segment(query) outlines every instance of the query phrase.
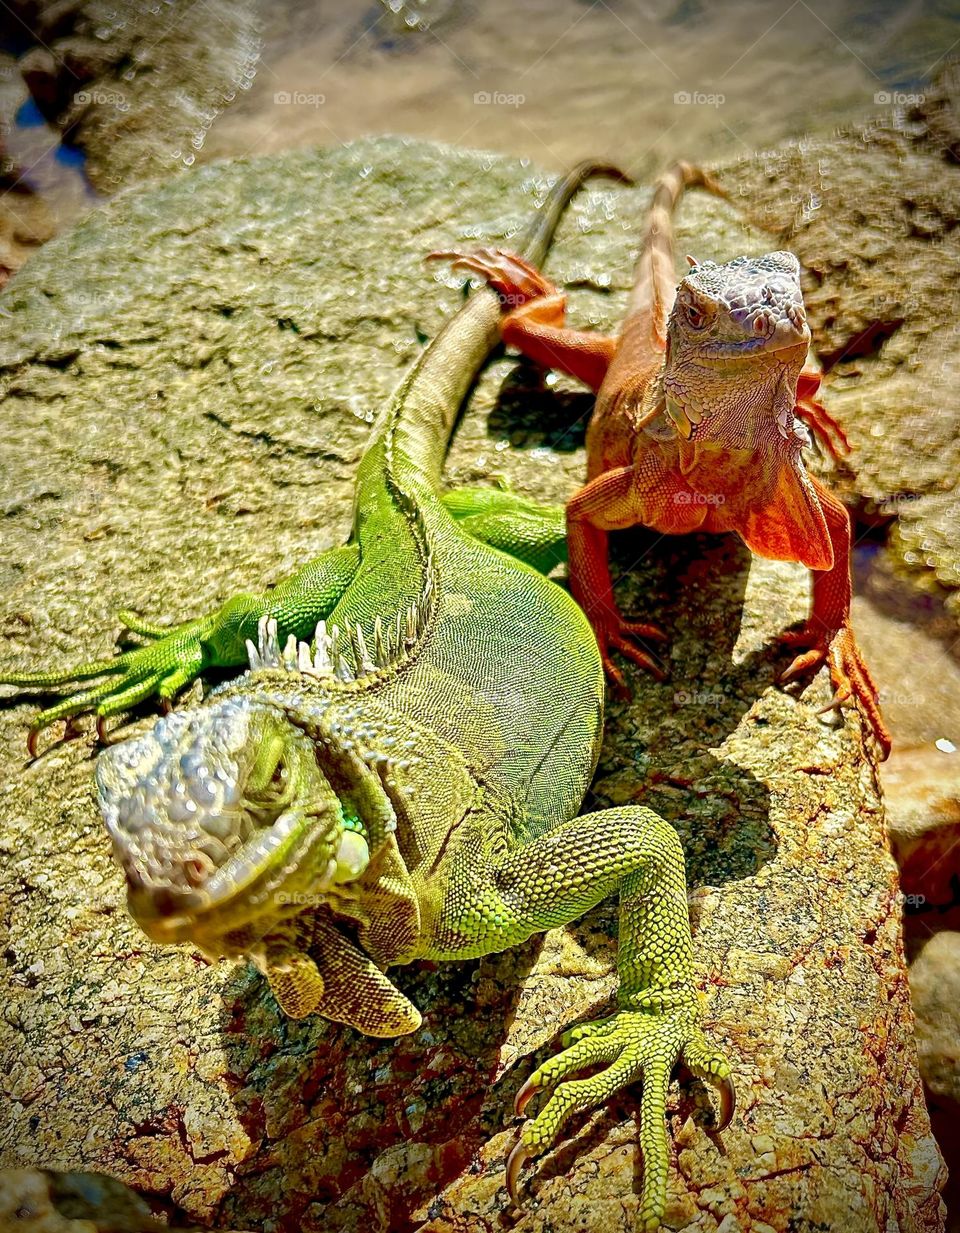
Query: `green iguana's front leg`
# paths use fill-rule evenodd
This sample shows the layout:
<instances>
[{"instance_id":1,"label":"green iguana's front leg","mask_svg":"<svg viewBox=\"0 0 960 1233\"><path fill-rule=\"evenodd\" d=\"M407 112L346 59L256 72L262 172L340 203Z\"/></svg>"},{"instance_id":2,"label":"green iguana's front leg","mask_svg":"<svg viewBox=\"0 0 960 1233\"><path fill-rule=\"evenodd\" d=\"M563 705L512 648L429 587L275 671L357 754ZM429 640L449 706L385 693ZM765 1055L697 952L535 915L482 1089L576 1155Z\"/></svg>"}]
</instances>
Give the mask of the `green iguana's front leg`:
<instances>
[{"instance_id":1,"label":"green iguana's front leg","mask_svg":"<svg viewBox=\"0 0 960 1233\"><path fill-rule=\"evenodd\" d=\"M117 614L125 628L148 640L148 645L62 671L0 674L0 683L54 689L104 676L109 679L74 693L36 715L27 738L31 757L35 756L38 733L55 721L93 711L101 720L128 709L153 696L168 700L208 668L236 666L247 662L246 640L256 640L258 622L265 617L276 619L281 642L291 635L309 641L317 623L330 613L352 579L359 563L359 547L353 543L325 552L273 588L258 594L238 594L214 612L167 628L149 621L126 609ZM443 499L455 518L473 537L509 553L546 573L565 557L565 529L563 508L538 505L504 489L456 489Z\"/></svg>"},{"instance_id":2,"label":"green iguana's front leg","mask_svg":"<svg viewBox=\"0 0 960 1233\"><path fill-rule=\"evenodd\" d=\"M626 806L576 817L493 864L492 885L481 906L473 906L451 925L458 936L477 940L487 949L498 948L492 938L502 934L502 947L514 945L534 932L570 923L619 887L620 913L618 1011L611 1017L575 1028L564 1037L565 1050L544 1064L529 1078L516 1099L519 1114L539 1089L555 1089L538 1115L525 1124L507 1167L507 1186L515 1203L518 1174L526 1158L547 1149L566 1120L575 1112L594 1107L639 1078L643 1081L640 1134L644 1168L638 1228L656 1230L664 1209L669 1156L665 1119L667 1085L674 1065L682 1059L694 1074L718 1086L721 1093L720 1129L729 1122L735 1104L730 1065L722 1054L711 1047L701 1029L702 1010L694 979L683 853L675 830L643 806ZM570 1074L602 1063L607 1067L587 1079L569 1079Z\"/></svg>"},{"instance_id":3,"label":"green iguana's front leg","mask_svg":"<svg viewBox=\"0 0 960 1233\"><path fill-rule=\"evenodd\" d=\"M58 689L73 682L106 676L108 680L73 694L38 714L30 728L28 750L35 757L37 733L53 722L91 711L102 719L129 708L154 695L167 700L209 667L227 667L247 662L246 639L256 639L258 622L264 617L276 618L280 637L310 638L317 623L331 611L356 571L359 558L358 546L351 544L324 553L272 589L258 594L240 594L229 599L216 612L167 628L148 622L126 610L118 614L123 625L150 641L146 644L113 657L85 663L67 671L0 674L0 683Z\"/></svg>"}]
</instances>

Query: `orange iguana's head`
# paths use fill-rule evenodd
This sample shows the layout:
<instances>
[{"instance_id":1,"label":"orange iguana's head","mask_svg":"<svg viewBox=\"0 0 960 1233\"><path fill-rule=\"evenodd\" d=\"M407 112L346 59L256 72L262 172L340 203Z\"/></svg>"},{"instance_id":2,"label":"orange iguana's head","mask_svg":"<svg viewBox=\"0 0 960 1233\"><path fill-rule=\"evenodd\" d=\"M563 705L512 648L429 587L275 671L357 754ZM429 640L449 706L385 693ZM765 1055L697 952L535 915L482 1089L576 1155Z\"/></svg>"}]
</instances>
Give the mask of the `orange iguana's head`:
<instances>
[{"instance_id":1,"label":"orange iguana's head","mask_svg":"<svg viewBox=\"0 0 960 1233\"><path fill-rule=\"evenodd\" d=\"M811 341L800 286L800 264L792 252L780 251L757 257L740 257L727 263L697 262L679 285L668 323L663 375L664 410L676 428L681 471L696 488L695 473L709 473L714 484L723 476L725 501L741 504L745 514L738 527L749 546L761 555L798 560L811 568L826 569L832 562L832 551L821 507L804 467L800 451L810 438L795 414L797 382Z\"/></svg>"}]
</instances>

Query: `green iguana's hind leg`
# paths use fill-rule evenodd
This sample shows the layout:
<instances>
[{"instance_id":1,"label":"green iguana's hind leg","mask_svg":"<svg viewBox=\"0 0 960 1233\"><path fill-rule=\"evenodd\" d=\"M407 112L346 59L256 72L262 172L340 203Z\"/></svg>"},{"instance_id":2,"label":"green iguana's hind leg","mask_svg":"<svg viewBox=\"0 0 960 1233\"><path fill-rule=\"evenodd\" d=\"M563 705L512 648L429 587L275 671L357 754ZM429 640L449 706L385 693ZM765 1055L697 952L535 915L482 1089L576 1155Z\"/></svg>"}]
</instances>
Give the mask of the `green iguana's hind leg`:
<instances>
[{"instance_id":1,"label":"green iguana's hind leg","mask_svg":"<svg viewBox=\"0 0 960 1233\"><path fill-rule=\"evenodd\" d=\"M443 503L461 528L485 544L510 554L546 575L567 559L565 513L563 506L547 506L531 501L503 488L462 488L444 494Z\"/></svg>"},{"instance_id":2,"label":"green iguana's hind leg","mask_svg":"<svg viewBox=\"0 0 960 1233\"><path fill-rule=\"evenodd\" d=\"M471 938L471 944L491 951L515 945L535 932L568 924L619 887L620 903L617 1012L610 1017L574 1028L564 1039L565 1050L535 1071L517 1097L518 1113L541 1088L553 1091L538 1115L524 1124L519 1142L508 1163L507 1184L514 1201L520 1169L527 1158L547 1149L571 1114L596 1106L627 1085L642 1080L640 1138L645 1163L637 1228L656 1230L664 1209L669 1155L665 1118L667 1084L674 1065L682 1059L694 1073L717 1086L721 1094L721 1129L733 1114L734 1095L727 1058L710 1045L701 1028L702 1010L694 979L683 853L675 830L650 810L637 806L626 806L575 817L491 864L489 889L478 912L475 906L468 919L449 921L452 933ZM570 1078L578 1071L601 1064L605 1067L586 1079Z\"/></svg>"},{"instance_id":3,"label":"green iguana's hind leg","mask_svg":"<svg viewBox=\"0 0 960 1233\"><path fill-rule=\"evenodd\" d=\"M110 679L72 694L35 716L28 738L28 751L35 757L38 732L58 719L65 719L90 711L103 718L153 696L169 698L208 668L240 665L247 661L246 640L256 640L258 624L263 617L276 619L279 637L311 638L316 624L330 613L356 570L359 559L359 548L352 544L323 553L291 577L259 595L243 594L231 598L214 613L166 628L146 621L128 610L121 611L120 620L130 630L149 640L146 645L66 670L0 674L0 683L58 691L73 683L105 676Z\"/></svg>"}]
</instances>

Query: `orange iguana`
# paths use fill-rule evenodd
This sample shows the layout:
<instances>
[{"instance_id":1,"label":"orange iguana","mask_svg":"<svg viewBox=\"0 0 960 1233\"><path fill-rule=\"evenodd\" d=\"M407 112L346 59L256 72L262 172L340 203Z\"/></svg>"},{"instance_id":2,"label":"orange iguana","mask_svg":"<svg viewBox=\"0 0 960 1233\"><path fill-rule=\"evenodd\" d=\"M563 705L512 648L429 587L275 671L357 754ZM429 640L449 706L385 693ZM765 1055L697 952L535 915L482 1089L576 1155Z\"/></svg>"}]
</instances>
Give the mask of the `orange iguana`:
<instances>
[{"instance_id":1,"label":"orange iguana","mask_svg":"<svg viewBox=\"0 0 960 1233\"><path fill-rule=\"evenodd\" d=\"M800 629L785 632L783 642L803 648L780 678L787 681L827 661L835 691L831 708L852 697L860 703L884 758L891 741L881 715L877 691L850 625L850 519L842 503L805 469L801 448L810 442L808 427L834 459L850 448L844 432L815 398L821 377L804 367L810 342L795 255L784 251L717 264L688 258L691 270L676 287L671 216L686 186L701 186L718 195L727 195L706 171L678 162L656 184L627 314L618 337L580 331L565 326L565 296L526 260L497 249L434 254L486 279L510 307L501 320L502 339L538 363L567 372L597 391L597 400L587 435L588 480L567 505L570 586L594 627L607 676L623 691L626 682L610 655L614 649L661 677L659 663L635 641L665 637L655 625L625 621L615 603L608 560L608 532L640 524L662 533L735 531L758 556L799 562L814 571L812 613Z\"/></svg>"}]
</instances>

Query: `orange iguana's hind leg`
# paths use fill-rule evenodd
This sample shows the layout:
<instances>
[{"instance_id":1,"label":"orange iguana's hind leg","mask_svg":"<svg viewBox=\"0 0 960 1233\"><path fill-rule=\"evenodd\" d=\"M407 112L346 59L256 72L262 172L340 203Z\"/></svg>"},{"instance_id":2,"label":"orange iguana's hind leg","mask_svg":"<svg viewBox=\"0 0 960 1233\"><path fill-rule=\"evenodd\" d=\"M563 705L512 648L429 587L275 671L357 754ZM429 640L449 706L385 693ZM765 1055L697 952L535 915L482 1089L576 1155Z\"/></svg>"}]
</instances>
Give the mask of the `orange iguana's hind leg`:
<instances>
[{"instance_id":1,"label":"orange iguana's hind leg","mask_svg":"<svg viewBox=\"0 0 960 1233\"><path fill-rule=\"evenodd\" d=\"M810 648L797 655L780 679L785 682L827 661L835 694L830 706L836 706L853 696L860 704L885 759L891 747L891 738L880 711L878 690L860 652L850 621L851 586L850 563L851 531L849 514L841 502L815 479L811 478L822 506L834 552L834 566L828 571L813 571L813 603L811 615L800 630L785 633L782 637L783 643Z\"/></svg>"},{"instance_id":2,"label":"orange iguana's hind leg","mask_svg":"<svg viewBox=\"0 0 960 1233\"><path fill-rule=\"evenodd\" d=\"M839 463L843 456L851 452L850 443L842 427L829 413L823 405L815 396L821 383L821 377L818 372L811 370L803 370L798 381L795 415L810 429L819 443L835 462Z\"/></svg>"},{"instance_id":3,"label":"orange iguana's hind leg","mask_svg":"<svg viewBox=\"0 0 960 1233\"><path fill-rule=\"evenodd\" d=\"M542 366L567 372L596 391L602 382L615 349L616 341L613 337L568 328L565 324L566 297L534 267L514 254L497 249L480 249L469 253L439 252L429 254L429 259L450 258L454 268L466 270L484 279L499 295L506 311L501 323L501 337L506 344L516 347L526 356Z\"/></svg>"}]
</instances>

